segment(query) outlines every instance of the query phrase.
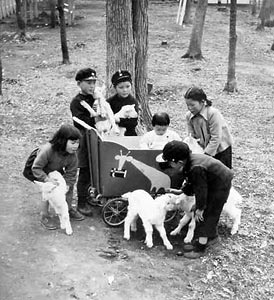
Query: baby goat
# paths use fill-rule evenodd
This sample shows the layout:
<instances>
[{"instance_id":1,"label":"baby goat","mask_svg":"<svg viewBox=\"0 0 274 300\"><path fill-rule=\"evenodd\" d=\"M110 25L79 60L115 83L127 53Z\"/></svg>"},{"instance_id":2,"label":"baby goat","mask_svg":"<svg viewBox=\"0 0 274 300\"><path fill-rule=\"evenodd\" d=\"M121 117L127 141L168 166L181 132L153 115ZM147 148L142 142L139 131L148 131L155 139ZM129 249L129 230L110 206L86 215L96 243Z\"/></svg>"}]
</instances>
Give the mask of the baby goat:
<instances>
[{"instance_id":1,"label":"baby goat","mask_svg":"<svg viewBox=\"0 0 274 300\"><path fill-rule=\"evenodd\" d=\"M189 243L193 240L194 232L196 226L193 208L195 205L195 196L187 196L184 194L176 196L177 198L176 202L177 206L180 210L186 212L180 221L178 226L169 234L173 236L179 234L182 228L190 221L187 234L184 240L185 243ZM232 187L231 188L230 193L226 203L225 204L221 213L227 215L233 220L233 225L231 231L232 236L237 233L241 220L241 210L238 206L242 203L242 198L240 194Z\"/></svg>"},{"instance_id":2,"label":"baby goat","mask_svg":"<svg viewBox=\"0 0 274 300\"><path fill-rule=\"evenodd\" d=\"M67 235L71 235L73 232L71 227L68 209L68 205L66 201L67 186L65 180L61 174L57 171L53 171L48 174L48 177L57 181L57 186L51 182L44 182L34 181L41 188L42 194L42 201L48 201L50 205L54 209L60 220L60 225L61 229L65 229Z\"/></svg>"},{"instance_id":3,"label":"baby goat","mask_svg":"<svg viewBox=\"0 0 274 300\"><path fill-rule=\"evenodd\" d=\"M196 139L189 134L190 135L186 137L183 141L183 142L187 144L192 152L193 153L199 154L203 154L204 152L202 148L199 144L199 142L198 144L199 139Z\"/></svg>"},{"instance_id":4,"label":"baby goat","mask_svg":"<svg viewBox=\"0 0 274 300\"><path fill-rule=\"evenodd\" d=\"M165 246L168 250L172 250L173 248L167 237L166 232L164 225L164 222L167 211L175 210L175 200L176 196L173 194L168 194L162 195L158 197L154 200L150 194L143 190L135 190L135 191L126 193L122 197L128 199L128 212L124 224L124 238L128 240L130 239L130 230L135 231L137 230L136 223L138 216L142 219L143 225L146 233L146 237L145 242L148 248L151 248L153 245L152 237L153 229L153 224L159 232Z\"/></svg>"}]
</instances>

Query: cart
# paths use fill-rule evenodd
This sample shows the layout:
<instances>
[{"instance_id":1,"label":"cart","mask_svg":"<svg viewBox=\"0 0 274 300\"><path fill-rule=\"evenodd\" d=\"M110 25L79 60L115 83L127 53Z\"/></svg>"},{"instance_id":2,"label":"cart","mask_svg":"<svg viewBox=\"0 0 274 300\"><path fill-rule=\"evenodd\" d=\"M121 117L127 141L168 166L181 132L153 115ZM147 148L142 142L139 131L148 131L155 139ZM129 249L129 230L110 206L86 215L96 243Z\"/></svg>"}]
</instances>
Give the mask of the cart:
<instances>
[{"instance_id":1,"label":"cart","mask_svg":"<svg viewBox=\"0 0 274 300\"><path fill-rule=\"evenodd\" d=\"M156 156L162 151L158 150L141 150L139 144L140 140L140 136L107 136L101 137L96 130L92 128L86 131L87 140L91 181L89 192L93 204L102 206L102 216L105 223L111 226L118 226L123 223L127 213L128 200L121 196L128 192L138 189L142 189L148 192L153 196L163 193L166 188L174 187L177 188L181 186L180 177L166 170L163 170L161 165L156 162ZM172 212L172 215L168 217L167 221L175 216L176 212Z\"/></svg>"}]
</instances>

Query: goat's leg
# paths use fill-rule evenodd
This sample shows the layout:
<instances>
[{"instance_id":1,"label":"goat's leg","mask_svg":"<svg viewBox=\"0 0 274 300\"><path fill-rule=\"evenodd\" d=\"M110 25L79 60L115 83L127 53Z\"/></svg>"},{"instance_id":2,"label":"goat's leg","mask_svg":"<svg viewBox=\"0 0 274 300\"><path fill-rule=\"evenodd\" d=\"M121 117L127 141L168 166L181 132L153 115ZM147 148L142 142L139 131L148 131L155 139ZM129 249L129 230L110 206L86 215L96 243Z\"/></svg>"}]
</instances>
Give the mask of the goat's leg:
<instances>
[{"instance_id":1,"label":"goat's leg","mask_svg":"<svg viewBox=\"0 0 274 300\"><path fill-rule=\"evenodd\" d=\"M233 223L231 231L232 236L233 235L237 233L241 220L241 209L240 209L235 206L231 205L228 203L226 203L223 208L223 210L222 212L230 218L231 218Z\"/></svg>"},{"instance_id":2,"label":"goat's leg","mask_svg":"<svg viewBox=\"0 0 274 300\"><path fill-rule=\"evenodd\" d=\"M191 218L191 216L189 214L185 213L185 214L181 219L178 226L169 234L173 236L179 234L182 228L188 223Z\"/></svg>"},{"instance_id":3,"label":"goat's leg","mask_svg":"<svg viewBox=\"0 0 274 300\"><path fill-rule=\"evenodd\" d=\"M191 220L188 226L188 229L186 237L184 239L184 243L190 243L192 240L194 235L194 231L196 226L196 223L194 215L193 215Z\"/></svg>"},{"instance_id":4,"label":"goat's leg","mask_svg":"<svg viewBox=\"0 0 274 300\"><path fill-rule=\"evenodd\" d=\"M129 212L128 213L125 219L124 224L124 239L125 239L129 240L130 238L130 226L133 220L137 217L136 215Z\"/></svg>"},{"instance_id":5,"label":"goat's leg","mask_svg":"<svg viewBox=\"0 0 274 300\"><path fill-rule=\"evenodd\" d=\"M148 248L149 248L153 247L153 243L152 238L153 229L152 225L148 222L144 222L143 220L143 225L146 233L146 237L145 242Z\"/></svg>"},{"instance_id":6,"label":"goat's leg","mask_svg":"<svg viewBox=\"0 0 274 300\"><path fill-rule=\"evenodd\" d=\"M155 225L156 228L160 234L161 237L165 246L168 250L172 250L173 248L173 247L167 237L166 232L166 231L163 224L159 225Z\"/></svg>"},{"instance_id":7,"label":"goat's leg","mask_svg":"<svg viewBox=\"0 0 274 300\"><path fill-rule=\"evenodd\" d=\"M131 231L136 232L137 230L137 223L136 223L138 218L137 214L133 219L131 223L130 228Z\"/></svg>"},{"instance_id":8,"label":"goat's leg","mask_svg":"<svg viewBox=\"0 0 274 300\"><path fill-rule=\"evenodd\" d=\"M233 235L237 233L238 231L241 220L241 211L240 209L235 207L234 210L233 216L231 216L233 221L233 223L231 231L231 235Z\"/></svg>"}]
</instances>

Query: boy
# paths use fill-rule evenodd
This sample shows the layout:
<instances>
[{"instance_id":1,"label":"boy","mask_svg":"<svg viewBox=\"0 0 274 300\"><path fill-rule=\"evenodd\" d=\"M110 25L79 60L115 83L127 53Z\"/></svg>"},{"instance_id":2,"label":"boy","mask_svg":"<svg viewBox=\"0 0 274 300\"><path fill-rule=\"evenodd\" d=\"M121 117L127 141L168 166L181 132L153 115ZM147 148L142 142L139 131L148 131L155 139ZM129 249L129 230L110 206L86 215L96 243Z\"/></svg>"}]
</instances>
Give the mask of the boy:
<instances>
[{"instance_id":1,"label":"boy","mask_svg":"<svg viewBox=\"0 0 274 300\"><path fill-rule=\"evenodd\" d=\"M95 127L95 116L94 111L92 108L95 100L94 95L94 91L97 78L96 71L90 68L85 68L78 71L75 78L80 89L80 92L75 96L71 102L70 107L71 112L73 118L78 118L83 122L82 125L74 121L74 126L78 128L82 135L80 142L80 146L78 152L78 159L79 175L77 184L78 206L78 211L83 215L92 216L92 210L87 200L89 195L88 190L90 183L90 173L86 140L86 130L84 126L88 126Z\"/></svg>"},{"instance_id":2,"label":"boy","mask_svg":"<svg viewBox=\"0 0 274 300\"><path fill-rule=\"evenodd\" d=\"M160 113L155 113L152 118L152 122L153 130L146 133L145 133L141 139L140 144L140 148L145 149L149 149L162 150L167 143L173 140L176 140L181 141L181 139L179 135L174 131L169 129L170 119L168 114L164 112Z\"/></svg>"},{"instance_id":3,"label":"boy","mask_svg":"<svg viewBox=\"0 0 274 300\"><path fill-rule=\"evenodd\" d=\"M128 71L124 70L120 70L113 74L111 80L112 84L116 91L115 95L107 99L109 103L114 114L118 113L124 105L130 105L134 104L136 112L138 113L138 103L136 99L131 95L132 81L131 75ZM134 118L116 118L115 120L119 127L125 127L125 136L137 136L135 129L138 123L138 117Z\"/></svg>"}]
</instances>

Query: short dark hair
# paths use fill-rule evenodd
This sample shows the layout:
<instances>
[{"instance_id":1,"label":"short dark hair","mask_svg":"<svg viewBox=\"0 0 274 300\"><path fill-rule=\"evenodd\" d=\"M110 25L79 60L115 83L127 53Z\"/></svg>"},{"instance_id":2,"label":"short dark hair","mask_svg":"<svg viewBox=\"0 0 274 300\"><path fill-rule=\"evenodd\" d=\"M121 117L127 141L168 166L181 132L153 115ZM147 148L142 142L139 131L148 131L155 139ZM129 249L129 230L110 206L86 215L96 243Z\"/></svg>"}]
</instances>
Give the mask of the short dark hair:
<instances>
[{"instance_id":1,"label":"short dark hair","mask_svg":"<svg viewBox=\"0 0 274 300\"><path fill-rule=\"evenodd\" d=\"M164 112L160 112L162 113L155 113L152 118L152 126L158 125L159 126L169 126L170 122L170 119L168 114Z\"/></svg>"},{"instance_id":2,"label":"short dark hair","mask_svg":"<svg viewBox=\"0 0 274 300\"><path fill-rule=\"evenodd\" d=\"M207 97L207 96L203 90L204 89L195 86L191 86L186 92L184 96L185 99L191 99L195 101L203 102L205 101L207 106L211 106L212 105L212 101L208 100Z\"/></svg>"},{"instance_id":3,"label":"short dark hair","mask_svg":"<svg viewBox=\"0 0 274 300\"><path fill-rule=\"evenodd\" d=\"M49 141L52 145L52 149L55 151L60 152L64 152L66 149L67 141L70 140L80 140L81 138L81 134L79 130L75 127L73 125L67 124L63 124L59 129L53 136L51 140Z\"/></svg>"}]
</instances>

